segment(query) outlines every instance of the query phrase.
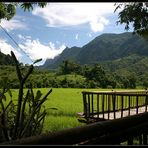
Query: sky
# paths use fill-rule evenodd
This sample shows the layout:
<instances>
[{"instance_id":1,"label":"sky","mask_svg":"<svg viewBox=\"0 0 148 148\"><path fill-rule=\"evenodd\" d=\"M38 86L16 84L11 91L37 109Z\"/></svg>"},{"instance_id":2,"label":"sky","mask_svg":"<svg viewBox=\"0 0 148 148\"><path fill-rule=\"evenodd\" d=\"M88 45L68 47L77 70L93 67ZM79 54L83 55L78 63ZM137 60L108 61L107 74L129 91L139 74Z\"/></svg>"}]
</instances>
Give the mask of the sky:
<instances>
[{"instance_id":1,"label":"sky","mask_svg":"<svg viewBox=\"0 0 148 148\"><path fill-rule=\"evenodd\" d=\"M48 3L46 7L42 8L35 6L33 11L27 12L29 11L24 12L21 8L16 8L16 14L11 20L7 21L5 20L1 20L1 25L9 34L15 41L18 45L18 46L14 43L12 39L6 34L2 28L0 28L0 51L6 54L10 54L10 51L13 51L19 61L25 64L32 64L36 60L42 58L41 62L37 63L37 65L42 65L48 59L52 59L61 53L67 47L71 48L72 46L82 47L98 36L105 33L115 33L117 34L125 32L124 25L117 25L116 23L118 19L118 15L119 11L115 12L114 11L116 7L115 2L105 3L101 2L97 2L73 3L72 2L68 3L65 2L61 3L58 2L54 3ZM132 32L132 26L131 29Z\"/></svg>"}]
</instances>

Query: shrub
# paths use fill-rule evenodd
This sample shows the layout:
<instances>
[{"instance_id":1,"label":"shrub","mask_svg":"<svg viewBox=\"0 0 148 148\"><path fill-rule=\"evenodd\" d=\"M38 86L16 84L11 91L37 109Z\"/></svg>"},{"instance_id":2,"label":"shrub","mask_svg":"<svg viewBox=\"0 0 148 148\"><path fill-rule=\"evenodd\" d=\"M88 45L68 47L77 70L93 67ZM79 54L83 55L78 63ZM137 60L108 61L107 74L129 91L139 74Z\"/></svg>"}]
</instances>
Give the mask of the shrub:
<instances>
[{"instance_id":1,"label":"shrub","mask_svg":"<svg viewBox=\"0 0 148 148\"><path fill-rule=\"evenodd\" d=\"M14 60L16 68L16 70L19 82L19 89L18 100L17 104L14 103L13 98L11 91L9 87L9 83L7 83L7 78L3 79L3 88L0 94L0 142L8 141L18 139L35 135L39 135L42 131L43 127L44 119L46 115L46 111L43 105L43 104L46 100L48 95L52 92L52 89L49 90L46 95L42 97L42 93L38 90L35 95L33 91L31 81L30 83L30 87L27 92L25 96L24 93L24 86L27 79L32 72L34 67L33 65L30 66L26 74L26 75L23 76L20 69L20 65L17 60L13 52L11 52L12 57ZM6 93L8 93L10 97L10 101L7 96L6 98ZM38 60L33 63L40 61Z\"/></svg>"}]
</instances>

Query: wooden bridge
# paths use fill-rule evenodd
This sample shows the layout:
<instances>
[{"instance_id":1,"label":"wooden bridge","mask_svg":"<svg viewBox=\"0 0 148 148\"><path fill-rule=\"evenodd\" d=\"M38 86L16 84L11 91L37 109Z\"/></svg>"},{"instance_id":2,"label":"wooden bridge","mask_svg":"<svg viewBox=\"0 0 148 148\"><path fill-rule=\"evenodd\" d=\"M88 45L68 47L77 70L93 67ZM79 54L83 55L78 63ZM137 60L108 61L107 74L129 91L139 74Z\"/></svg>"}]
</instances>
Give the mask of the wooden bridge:
<instances>
[{"instance_id":1,"label":"wooden bridge","mask_svg":"<svg viewBox=\"0 0 148 148\"><path fill-rule=\"evenodd\" d=\"M111 120L124 117L142 113L147 112L148 108L148 91L146 90L141 90L137 91L84 91L82 92L83 98L83 102L84 112L82 113L78 113L82 118L79 119L80 122L84 122L89 123L97 121L107 120Z\"/></svg>"}]
</instances>

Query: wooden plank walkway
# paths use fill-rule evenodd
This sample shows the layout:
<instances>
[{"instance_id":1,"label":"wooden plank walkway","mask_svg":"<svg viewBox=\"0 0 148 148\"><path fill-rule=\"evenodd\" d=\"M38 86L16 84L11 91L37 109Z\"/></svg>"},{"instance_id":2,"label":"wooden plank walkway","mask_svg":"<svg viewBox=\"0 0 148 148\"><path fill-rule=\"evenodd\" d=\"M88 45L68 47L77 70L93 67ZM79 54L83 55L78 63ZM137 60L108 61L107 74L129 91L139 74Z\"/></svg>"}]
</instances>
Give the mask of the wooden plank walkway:
<instances>
[{"instance_id":1,"label":"wooden plank walkway","mask_svg":"<svg viewBox=\"0 0 148 148\"><path fill-rule=\"evenodd\" d=\"M121 118L122 116L121 117L122 112L123 112L123 118L124 117L129 116L129 110L125 110L121 112L121 111L116 111L115 114L116 119ZM138 109L138 114L139 114L142 113L146 112L146 106L142 106L144 107L139 107ZM134 109L130 109L130 117L132 115L133 115L137 114L137 112L136 114L137 110L135 107ZM109 115L109 120L113 120L114 118L114 112L110 112ZM103 118L103 114L98 114L100 115L95 115L94 118ZM104 119L108 120L108 113L104 113Z\"/></svg>"}]
</instances>

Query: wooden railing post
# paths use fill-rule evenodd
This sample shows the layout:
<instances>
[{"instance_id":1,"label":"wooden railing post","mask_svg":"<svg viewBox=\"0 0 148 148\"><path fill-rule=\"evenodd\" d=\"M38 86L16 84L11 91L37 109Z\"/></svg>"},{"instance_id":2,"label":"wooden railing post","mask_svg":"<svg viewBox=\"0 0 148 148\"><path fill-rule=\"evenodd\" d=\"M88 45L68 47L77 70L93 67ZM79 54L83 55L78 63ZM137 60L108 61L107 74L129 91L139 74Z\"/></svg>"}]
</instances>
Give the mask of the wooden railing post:
<instances>
[{"instance_id":1,"label":"wooden railing post","mask_svg":"<svg viewBox=\"0 0 148 148\"><path fill-rule=\"evenodd\" d=\"M93 98L93 92L91 95L91 113L93 118L94 114L94 98L93 100L94 96Z\"/></svg>"},{"instance_id":2,"label":"wooden railing post","mask_svg":"<svg viewBox=\"0 0 148 148\"><path fill-rule=\"evenodd\" d=\"M146 92L145 104L145 111L147 111L148 99L148 94Z\"/></svg>"},{"instance_id":3,"label":"wooden railing post","mask_svg":"<svg viewBox=\"0 0 148 148\"><path fill-rule=\"evenodd\" d=\"M86 95L86 93L83 92L83 105L84 115L87 120L88 116L88 112L87 114L88 111L87 108L88 104L87 106Z\"/></svg>"},{"instance_id":4,"label":"wooden railing post","mask_svg":"<svg viewBox=\"0 0 148 148\"><path fill-rule=\"evenodd\" d=\"M130 101L131 103L131 98L129 94L128 99L128 114L130 117L130 103L131 105Z\"/></svg>"},{"instance_id":5,"label":"wooden railing post","mask_svg":"<svg viewBox=\"0 0 148 148\"><path fill-rule=\"evenodd\" d=\"M104 94L102 94L102 108L103 120L104 118L104 102L105 98L104 100Z\"/></svg>"},{"instance_id":6,"label":"wooden railing post","mask_svg":"<svg viewBox=\"0 0 148 148\"><path fill-rule=\"evenodd\" d=\"M108 121L110 117L110 99L111 99L110 95L107 95L108 109L107 107L108 117Z\"/></svg>"},{"instance_id":7,"label":"wooden railing post","mask_svg":"<svg viewBox=\"0 0 148 148\"><path fill-rule=\"evenodd\" d=\"M138 102L138 96L136 96L136 114L138 114L138 107L139 109Z\"/></svg>"},{"instance_id":8,"label":"wooden railing post","mask_svg":"<svg viewBox=\"0 0 148 148\"><path fill-rule=\"evenodd\" d=\"M99 104L100 100L99 102L100 97L99 99L99 94L97 94L97 116L99 119L99 112L100 108Z\"/></svg>"},{"instance_id":9,"label":"wooden railing post","mask_svg":"<svg viewBox=\"0 0 148 148\"><path fill-rule=\"evenodd\" d=\"M116 95L114 94L112 94L112 104L114 115L114 119L116 119Z\"/></svg>"},{"instance_id":10,"label":"wooden railing post","mask_svg":"<svg viewBox=\"0 0 148 148\"><path fill-rule=\"evenodd\" d=\"M90 94L89 93L87 94L88 98L87 96L88 101L87 108L87 114L89 118L90 116Z\"/></svg>"},{"instance_id":11,"label":"wooden railing post","mask_svg":"<svg viewBox=\"0 0 148 148\"><path fill-rule=\"evenodd\" d=\"M123 106L124 100L123 95L121 95L121 119L123 116Z\"/></svg>"}]
</instances>

